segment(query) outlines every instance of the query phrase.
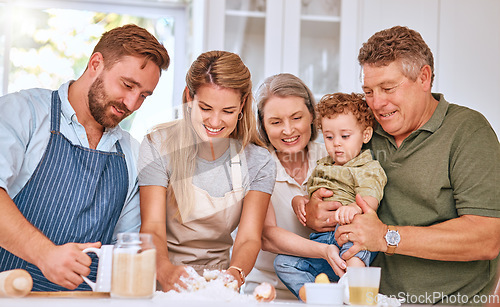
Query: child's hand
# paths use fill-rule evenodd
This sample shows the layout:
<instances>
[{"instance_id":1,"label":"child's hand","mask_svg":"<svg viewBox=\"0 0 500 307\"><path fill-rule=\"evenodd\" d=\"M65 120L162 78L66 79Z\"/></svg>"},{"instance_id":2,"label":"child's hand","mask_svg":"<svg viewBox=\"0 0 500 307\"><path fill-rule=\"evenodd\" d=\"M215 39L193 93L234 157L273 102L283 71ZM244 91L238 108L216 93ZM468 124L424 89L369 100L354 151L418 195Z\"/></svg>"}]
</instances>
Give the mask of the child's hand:
<instances>
[{"instance_id":1,"label":"child's hand","mask_svg":"<svg viewBox=\"0 0 500 307\"><path fill-rule=\"evenodd\" d=\"M335 217L338 223L342 225L351 223L353 219L356 214L360 214L362 213L359 207L350 205L346 205L348 206L343 206L336 210Z\"/></svg>"},{"instance_id":2,"label":"child's hand","mask_svg":"<svg viewBox=\"0 0 500 307\"><path fill-rule=\"evenodd\" d=\"M295 196L292 200L292 206L293 210L297 217L300 223L304 226L306 226L306 215L305 206L308 202L308 198L305 196L297 195L299 196Z\"/></svg>"}]
</instances>

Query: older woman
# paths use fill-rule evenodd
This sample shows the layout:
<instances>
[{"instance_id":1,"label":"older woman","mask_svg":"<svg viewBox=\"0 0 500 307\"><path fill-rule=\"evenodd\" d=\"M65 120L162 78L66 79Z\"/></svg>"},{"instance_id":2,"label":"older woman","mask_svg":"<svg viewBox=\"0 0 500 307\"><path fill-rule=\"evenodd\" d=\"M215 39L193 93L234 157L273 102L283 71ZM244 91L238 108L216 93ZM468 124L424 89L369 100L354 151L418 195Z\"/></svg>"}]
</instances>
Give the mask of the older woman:
<instances>
[{"instance_id":1,"label":"older woman","mask_svg":"<svg viewBox=\"0 0 500 307\"><path fill-rule=\"evenodd\" d=\"M311 230L300 223L295 215L291 206L291 201L294 196L307 194L305 184L309 176L316 165L317 160L327 155L324 145L313 141L317 136L314 107L315 103L313 95L303 81L291 74L283 74L273 75L266 79L257 92L258 116L258 128L262 139L267 145L276 164L277 170L276 181L267 214L263 232L263 250L259 254L254 268L248 277L244 291L248 294L252 292L256 285L265 281L275 285L278 299L296 299L294 295L280 282L273 268L275 253L287 254L304 257L324 258L331 264L337 274L341 275L346 264L338 257L338 249L333 245L321 244L307 239Z\"/></svg>"}]
</instances>

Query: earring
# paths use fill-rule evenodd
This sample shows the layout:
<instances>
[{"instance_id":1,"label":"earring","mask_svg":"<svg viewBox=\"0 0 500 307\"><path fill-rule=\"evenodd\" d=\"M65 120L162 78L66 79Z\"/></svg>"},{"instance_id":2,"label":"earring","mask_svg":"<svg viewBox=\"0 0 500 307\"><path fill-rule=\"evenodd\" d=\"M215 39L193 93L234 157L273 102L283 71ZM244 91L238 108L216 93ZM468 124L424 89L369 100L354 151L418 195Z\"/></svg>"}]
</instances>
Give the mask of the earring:
<instances>
[{"instance_id":1,"label":"earring","mask_svg":"<svg viewBox=\"0 0 500 307\"><path fill-rule=\"evenodd\" d=\"M238 120L241 120L243 118L243 114L241 111L238 116Z\"/></svg>"}]
</instances>

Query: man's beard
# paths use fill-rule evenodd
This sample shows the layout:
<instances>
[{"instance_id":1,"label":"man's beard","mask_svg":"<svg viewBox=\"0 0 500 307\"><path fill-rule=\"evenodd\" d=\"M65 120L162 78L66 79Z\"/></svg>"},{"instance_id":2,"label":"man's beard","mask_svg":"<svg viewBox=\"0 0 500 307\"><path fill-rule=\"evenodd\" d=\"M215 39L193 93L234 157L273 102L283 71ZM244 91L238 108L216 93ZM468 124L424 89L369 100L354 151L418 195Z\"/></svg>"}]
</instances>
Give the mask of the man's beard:
<instances>
[{"instance_id":1,"label":"man's beard","mask_svg":"<svg viewBox=\"0 0 500 307\"><path fill-rule=\"evenodd\" d=\"M121 121L132 113L124 104L116 101L109 101L107 95L105 91L103 82L102 78L97 78L92 84L89 90L88 94L89 108L92 116L93 116L97 123L106 128L112 128L117 126ZM114 105L117 109L125 112L123 116L117 116L113 113L109 114L106 114L112 105L113 107Z\"/></svg>"}]
</instances>

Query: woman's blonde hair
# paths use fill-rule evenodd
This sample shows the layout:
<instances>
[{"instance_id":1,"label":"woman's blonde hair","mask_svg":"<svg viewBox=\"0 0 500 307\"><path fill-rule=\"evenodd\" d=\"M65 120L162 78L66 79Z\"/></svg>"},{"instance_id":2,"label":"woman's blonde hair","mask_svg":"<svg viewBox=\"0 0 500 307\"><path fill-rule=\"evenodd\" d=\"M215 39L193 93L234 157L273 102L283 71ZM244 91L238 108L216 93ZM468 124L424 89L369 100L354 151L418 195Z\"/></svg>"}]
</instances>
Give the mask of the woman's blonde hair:
<instances>
[{"instance_id":1,"label":"woman's blonde hair","mask_svg":"<svg viewBox=\"0 0 500 307\"><path fill-rule=\"evenodd\" d=\"M192 64L186 75L186 88L182 96L183 119L173 122L160 125L154 128L152 133L157 130L167 129L162 145L163 155L168 155L170 178L168 188L168 205L176 205L181 218L188 215L194 207L193 193L191 187L200 140L195 131L191 121L191 110L188 106L188 97L194 97L199 89L205 85L214 85L221 88L237 90L241 95L242 110L239 115L237 125L229 137L239 141L243 148L250 143L265 146L258 137L255 117L252 110L253 97L252 92L251 73L238 55L227 51L210 51L201 54Z\"/></svg>"}]
</instances>

